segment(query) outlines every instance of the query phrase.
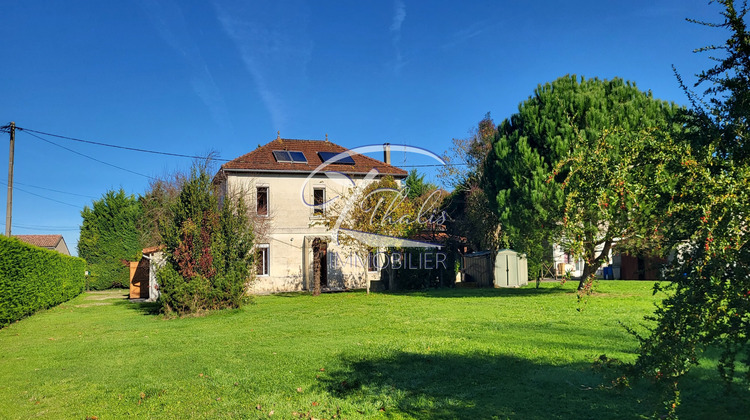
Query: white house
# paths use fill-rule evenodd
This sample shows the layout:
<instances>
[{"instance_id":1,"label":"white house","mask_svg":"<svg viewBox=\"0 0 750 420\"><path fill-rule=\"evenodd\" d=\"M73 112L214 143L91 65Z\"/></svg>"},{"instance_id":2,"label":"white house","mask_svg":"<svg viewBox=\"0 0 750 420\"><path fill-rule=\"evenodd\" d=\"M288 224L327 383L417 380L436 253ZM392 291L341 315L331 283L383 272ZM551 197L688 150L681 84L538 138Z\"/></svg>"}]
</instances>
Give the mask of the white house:
<instances>
[{"instance_id":1,"label":"white house","mask_svg":"<svg viewBox=\"0 0 750 420\"><path fill-rule=\"evenodd\" d=\"M576 258L565 250L561 244L552 244L552 255L554 267L558 275L564 275L569 272L573 278L582 276L585 263L582 257ZM613 251L610 249L608 256L602 263L602 267L610 265L613 263ZM604 245L600 244L595 247L595 251L597 255L601 253ZM601 276L601 267L598 267L596 274L597 276Z\"/></svg>"},{"instance_id":2,"label":"white house","mask_svg":"<svg viewBox=\"0 0 750 420\"><path fill-rule=\"evenodd\" d=\"M316 249L321 259L321 285L328 290L365 287L368 280L380 280L380 273L368 263L337 244L321 222L330 203L354 185L360 183L373 168L377 171L376 179L388 175L399 181L407 177L407 172L390 164L389 145L384 145L384 162L355 152L348 156L338 155L348 150L327 140L296 140L278 138L244 155L222 165L214 179L223 197L242 194L253 215L256 228L256 247L258 252L257 279L253 287L254 293L311 290L313 285L313 256ZM332 163L337 155L342 158Z\"/></svg>"}]
</instances>

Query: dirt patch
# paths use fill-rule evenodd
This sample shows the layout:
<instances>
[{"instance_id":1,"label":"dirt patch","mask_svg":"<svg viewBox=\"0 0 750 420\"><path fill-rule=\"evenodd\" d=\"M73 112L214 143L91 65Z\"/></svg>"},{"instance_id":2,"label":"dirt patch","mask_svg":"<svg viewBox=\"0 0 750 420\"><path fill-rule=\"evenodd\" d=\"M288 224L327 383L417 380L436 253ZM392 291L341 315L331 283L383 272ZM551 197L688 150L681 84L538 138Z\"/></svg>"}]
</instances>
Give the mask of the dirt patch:
<instances>
[{"instance_id":1,"label":"dirt patch","mask_svg":"<svg viewBox=\"0 0 750 420\"><path fill-rule=\"evenodd\" d=\"M94 302L96 303L92 303L75 305L76 308L84 308L88 307L101 306L112 305L112 303L108 302Z\"/></svg>"},{"instance_id":2,"label":"dirt patch","mask_svg":"<svg viewBox=\"0 0 750 420\"><path fill-rule=\"evenodd\" d=\"M119 299L126 299L128 296L128 292L124 290L113 289L115 290L93 291L87 292L87 293L84 299L87 300L96 300Z\"/></svg>"}]
</instances>

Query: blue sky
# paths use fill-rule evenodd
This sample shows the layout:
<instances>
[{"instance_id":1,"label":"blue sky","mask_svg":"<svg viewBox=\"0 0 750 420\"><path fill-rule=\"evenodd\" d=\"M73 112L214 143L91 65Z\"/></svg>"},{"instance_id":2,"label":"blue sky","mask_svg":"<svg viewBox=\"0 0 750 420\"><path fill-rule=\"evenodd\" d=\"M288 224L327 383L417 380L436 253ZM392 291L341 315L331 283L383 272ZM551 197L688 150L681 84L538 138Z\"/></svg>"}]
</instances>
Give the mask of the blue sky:
<instances>
[{"instance_id":1,"label":"blue sky","mask_svg":"<svg viewBox=\"0 0 750 420\"><path fill-rule=\"evenodd\" d=\"M223 159L233 159L275 138L324 139L326 132L331 140L347 147L388 142L423 147L440 154L450 147L451 139L464 137L488 111L497 122L512 115L537 85L567 74L632 80L656 97L682 104L687 102L672 73L672 64L691 82L694 74L711 65L707 55L692 54L692 49L725 40L724 32L685 22L685 17L719 21L719 6L696 0L632 1L466 1L250 1L228 0L205 1L147 0L127 2L27 0L4 3L0 37L2 44L0 126L14 120L19 127L130 147L193 155L216 151ZM151 178L190 168L191 160L105 148L42 135L59 147L22 132L16 134L13 234L62 233L73 253L77 243L81 209L111 188L137 195L146 191ZM394 157L394 163L405 166L432 163L411 155ZM8 162L7 134L1 134L0 162ZM6 169L1 170L0 200L6 201Z\"/></svg>"}]
</instances>

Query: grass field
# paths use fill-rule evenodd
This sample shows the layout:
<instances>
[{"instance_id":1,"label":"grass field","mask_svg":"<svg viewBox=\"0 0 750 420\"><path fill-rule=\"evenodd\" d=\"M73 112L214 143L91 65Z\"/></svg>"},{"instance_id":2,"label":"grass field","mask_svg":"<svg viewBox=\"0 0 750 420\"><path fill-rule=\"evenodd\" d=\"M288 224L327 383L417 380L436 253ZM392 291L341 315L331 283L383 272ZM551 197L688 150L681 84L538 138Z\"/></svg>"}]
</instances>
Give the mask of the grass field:
<instances>
[{"instance_id":1,"label":"grass field","mask_svg":"<svg viewBox=\"0 0 750 420\"><path fill-rule=\"evenodd\" d=\"M618 324L636 325L653 309L652 282L602 282L579 313L573 284L543 283L541 289L483 290L455 289L403 294L338 293L314 297L304 294L261 296L246 308L189 318L168 319L153 313L153 306L127 302L122 291L92 292L16 323L0 331L0 418L121 418L131 416L146 418L374 418L639 418L661 413L663 401L657 387L645 381L631 382L629 390L612 387L613 372L598 372L591 365L600 354L630 362L635 358L636 341ZM711 361L694 370L683 384L681 414L684 418L744 418L750 410L750 392L739 387L727 395Z\"/></svg>"}]
</instances>

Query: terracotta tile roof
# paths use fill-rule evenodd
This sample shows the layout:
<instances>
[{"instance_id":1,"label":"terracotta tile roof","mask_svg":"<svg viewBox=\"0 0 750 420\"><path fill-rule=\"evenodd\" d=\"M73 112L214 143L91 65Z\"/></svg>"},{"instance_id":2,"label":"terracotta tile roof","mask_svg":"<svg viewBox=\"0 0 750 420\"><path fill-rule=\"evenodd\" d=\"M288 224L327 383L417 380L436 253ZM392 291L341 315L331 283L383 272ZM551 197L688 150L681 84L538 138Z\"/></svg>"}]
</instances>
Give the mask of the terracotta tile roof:
<instances>
[{"instance_id":1,"label":"terracotta tile roof","mask_svg":"<svg viewBox=\"0 0 750 420\"><path fill-rule=\"evenodd\" d=\"M54 249L63 239L62 235L12 235L16 238L28 244L40 247Z\"/></svg>"},{"instance_id":2,"label":"terracotta tile roof","mask_svg":"<svg viewBox=\"0 0 750 420\"><path fill-rule=\"evenodd\" d=\"M324 161L319 157L318 152L325 152L340 153L348 149L326 140L308 140L286 139L278 138L248 153L222 165L220 172L229 172L233 170L267 172L297 172L310 173L320 166ZM352 155L355 164L329 164L324 169L328 171L336 171L346 174L364 174L375 168L382 174L387 174L399 178L405 177L409 174L402 169L364 155L356 154ZM308 163L277 162L272 152L277 150L296 151L302 152Z\"/></svg>"},{"instance_id":3,"label":"terracotta tile roof","mask_svg":"<svg viewBox=\"0 0 750 420\"><path fill-rule=\"evenodd\" d=\"M418 241L429 242L438 242L443 243L450 239L456 241L457 243L464 244L469 243L465 237L454 235L444 232L420 232L410 237L410 238Z\"/></svg>"},{"instance_id":4,"label":"terracotta tile roof","mask_svg":"<svg viewBox=\"0 0 750 420\"><path fill-rule=\"evenodd\" d=\"M153 254L157 252L162 251L166 248L162 245L157 245L159 246L154 246L145 248L142 250L142 254L147 255Z\"/></svg>"}]
</instances>

